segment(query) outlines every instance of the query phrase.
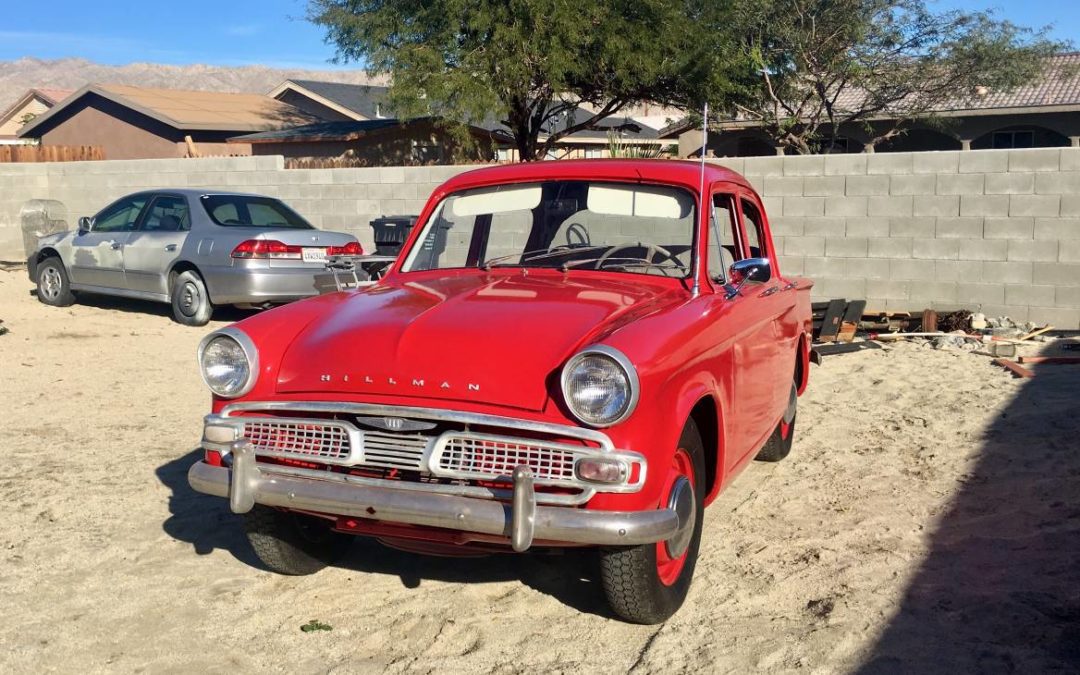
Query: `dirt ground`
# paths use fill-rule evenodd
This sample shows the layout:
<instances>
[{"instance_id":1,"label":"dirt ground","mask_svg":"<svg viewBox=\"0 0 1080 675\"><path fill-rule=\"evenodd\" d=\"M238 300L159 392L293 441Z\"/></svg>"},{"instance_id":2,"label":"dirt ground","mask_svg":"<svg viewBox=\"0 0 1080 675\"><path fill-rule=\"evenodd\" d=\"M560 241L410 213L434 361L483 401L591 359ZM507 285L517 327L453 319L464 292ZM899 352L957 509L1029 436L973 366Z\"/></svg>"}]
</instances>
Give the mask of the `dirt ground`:
<instances>
[{"instance_id":1,"label":"dirt ground","mask_svg":"<svg viewBox=\"0 0 1080 675\"><path fill-rule=\"evenodd\" d=\"M707 512L697 576L684 609L660 628L625 625L606 613L589 559L576 555L451 559L419 557L361 541L341 565L304 579L276 576L260 568L224 501L196 494L185 483L209 400L195 368L194 348L205 331L170 322L163 306L99 298L62 310L38 304L23 271L0 272L0 318L11 332L0 337L0 608L0 672L593 672L1032 672L1080 669L1080 366L1044 366L1029 380L1016 380L979 355L907 345L826 358L800 403L795 450L784 463L751 466ZM334 630L303 633L299 627L315 618Z\"/></svg>"}]
</instances>

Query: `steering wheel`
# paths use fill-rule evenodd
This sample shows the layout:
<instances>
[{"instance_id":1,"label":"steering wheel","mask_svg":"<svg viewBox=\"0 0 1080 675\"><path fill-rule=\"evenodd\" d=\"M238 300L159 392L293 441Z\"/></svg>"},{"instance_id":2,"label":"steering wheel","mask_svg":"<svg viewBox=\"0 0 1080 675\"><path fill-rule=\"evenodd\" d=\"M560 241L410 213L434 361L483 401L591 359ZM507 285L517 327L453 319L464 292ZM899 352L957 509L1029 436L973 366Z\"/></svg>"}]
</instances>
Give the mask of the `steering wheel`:
<instances>
[{"instance_id":1,"label":"steering wheel","mask_svg":"<svg viewBox=\"0 0 1080 675\"><path fill-rule=\"evenodd\" d=\"M591 240L587 229L579 223L569 223L565 233L566 244L558 244L552 243L549 247L548 251L553 252L561 250L569 250L591 246Z\"/></svg>"},{"instance_id":2,"label":"steering wheel","mask_svg":"<svg viewBox=\"0 0 1080 675\"><path fill-rule=\"evenodd\" d=\"M651 263L661 263L667 260L674 262L677 267L684 272L686 271L685 265L680 261L669 251L663 247L656 244L650 244L637 243L633 244L628 244L616 245L604 253L597 261L594 269L601 270L608 259L612 258L614 254L620 251L633 248L645 248L646 254L643 259ZM654 256L658 254L664 257L659 261L653 260ZM667 272L667 268L660 267L665 276L669 276Z\"/></svg>"}]
</instances>

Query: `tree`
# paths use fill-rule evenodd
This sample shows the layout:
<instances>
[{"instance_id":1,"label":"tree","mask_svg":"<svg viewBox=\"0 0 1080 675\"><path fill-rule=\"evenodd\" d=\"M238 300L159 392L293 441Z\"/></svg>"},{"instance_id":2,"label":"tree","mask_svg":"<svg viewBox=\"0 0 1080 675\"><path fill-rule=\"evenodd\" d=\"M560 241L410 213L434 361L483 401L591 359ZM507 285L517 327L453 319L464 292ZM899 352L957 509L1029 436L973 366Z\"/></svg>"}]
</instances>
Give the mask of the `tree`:
<instances>
[{"instance_id":1,"label":"tree","mask_svg":"<svg viewBox=\"0 0 1080 675\"><path fill-rule=\"evenodd\" d=\"M726 101L738 91L740 78L749 73L729 33L707 34L707 26L729 25L730 0L365 0L309 0L308 18L326 29L328 42L336 46L338 60L364 62L370 72L386 74L391 78L390 102L396 115L407 117L427 115L457 122L489 125L496 120L508 129L523 160L542 159L560 138L595 126L601 120L639 102L649 101L664 105L697 107L709 98ZM578 108L590 113L574 115Z\"/></svg>"},{"instance_id":2,"label":"tree","mask_svg":"<svg viewBox=\"0 0 1080 675\"><path fill-rule=\"evenodd\" d=\"M741 119L756 121L781 146L801 153L828 152L843 126L858 125L866 132L871 147L905 132L914 120L934 120L934 113L947 103L993 91L1010 91L1038 76L1044 67L1046 58L1065 46L1047 39L1044 31L1034 31L995 19L990 12L930 12L923 0L746 0L738 17L744 53L755 65L757 81L754 95L727 107Z\"/></svg>"}]
</instances>

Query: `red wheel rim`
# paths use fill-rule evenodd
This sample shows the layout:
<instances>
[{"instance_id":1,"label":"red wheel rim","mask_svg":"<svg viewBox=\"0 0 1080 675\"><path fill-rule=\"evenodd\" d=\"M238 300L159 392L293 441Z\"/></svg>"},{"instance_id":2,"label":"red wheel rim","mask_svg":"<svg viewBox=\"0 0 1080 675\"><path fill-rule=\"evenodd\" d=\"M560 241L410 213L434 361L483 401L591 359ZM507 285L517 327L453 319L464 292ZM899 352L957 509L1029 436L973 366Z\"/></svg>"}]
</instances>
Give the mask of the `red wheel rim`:
<instances>
[{"instance_id":1,"label":"red wheel rim","mask_svg":"<svg viewBox=\"0 0 1080 675\"><path fill-rule=\"evenodd\" d=\"M696 490L696 483L692 459L686 449L679 447L674 454L671 466L668 471L664 484L662 505L666 507L671 497L672 491L679 479L685 477ZM669 555L665 540L656 543L656 557L657 573L660 580L666 587L674 584L681 574L689 554L689 547L679 556L674 558Z\"/></svg>"},{"instance_id":2,"label":"red wheel rim","mask_svg":"<svg viewBox=\"0 0 1080 675\"><path fill-rule=\"evenodd\" d=\"M781 438L785 440L789 437L792 425L788 422L782 420L780 426L780 434Z\"/></svg>"}]
</instances>

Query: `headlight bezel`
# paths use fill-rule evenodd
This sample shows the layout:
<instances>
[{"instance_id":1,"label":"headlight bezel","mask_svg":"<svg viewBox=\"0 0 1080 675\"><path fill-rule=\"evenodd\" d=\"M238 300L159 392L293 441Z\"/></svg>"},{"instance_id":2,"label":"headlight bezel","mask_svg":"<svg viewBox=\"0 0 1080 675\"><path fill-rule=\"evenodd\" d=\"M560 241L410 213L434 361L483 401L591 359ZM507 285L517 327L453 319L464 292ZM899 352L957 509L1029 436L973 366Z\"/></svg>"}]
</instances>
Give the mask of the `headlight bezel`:
<instances>
[{"instance_id":1,"label":"headlight bezel","mask_svg":"<svg viewBox=\"0 0 1080 675\"><path fill-rule=\"evenodd\" d=\"M567 361L560 374L560 384L563 403L575 420L590 428L605 428L613 426L629 418L636 408L640 395L640 383L636 369L628 357L619 350L607 345L593 345L578 352ZM581 361L591 356L598 356L607 358L620 368L624 375L629 388L628 403L617 417L599 422L587 419L574 408L569 390L571 372Z\"/></svg>"},{"instance_id":2,"label":"headlight bezel","mask_svg":"<svg viewBox=\"0 0 1080 675\"><path fill-rule=\"evenodd\" d=\"M258 351L250 337L240 329L230 326L212 332L206 335L200 342L197 355L200 375L205 385L215 396L225 399L234 399L244 396L252 390L258 378L259 363ZM204 360L206 350L212 342L219 338L231 339L240 347L247 361L248 370L246 379L240 389L234 393L224 394L215 389L208 380Z\"/></svg>"}]
</instances>

